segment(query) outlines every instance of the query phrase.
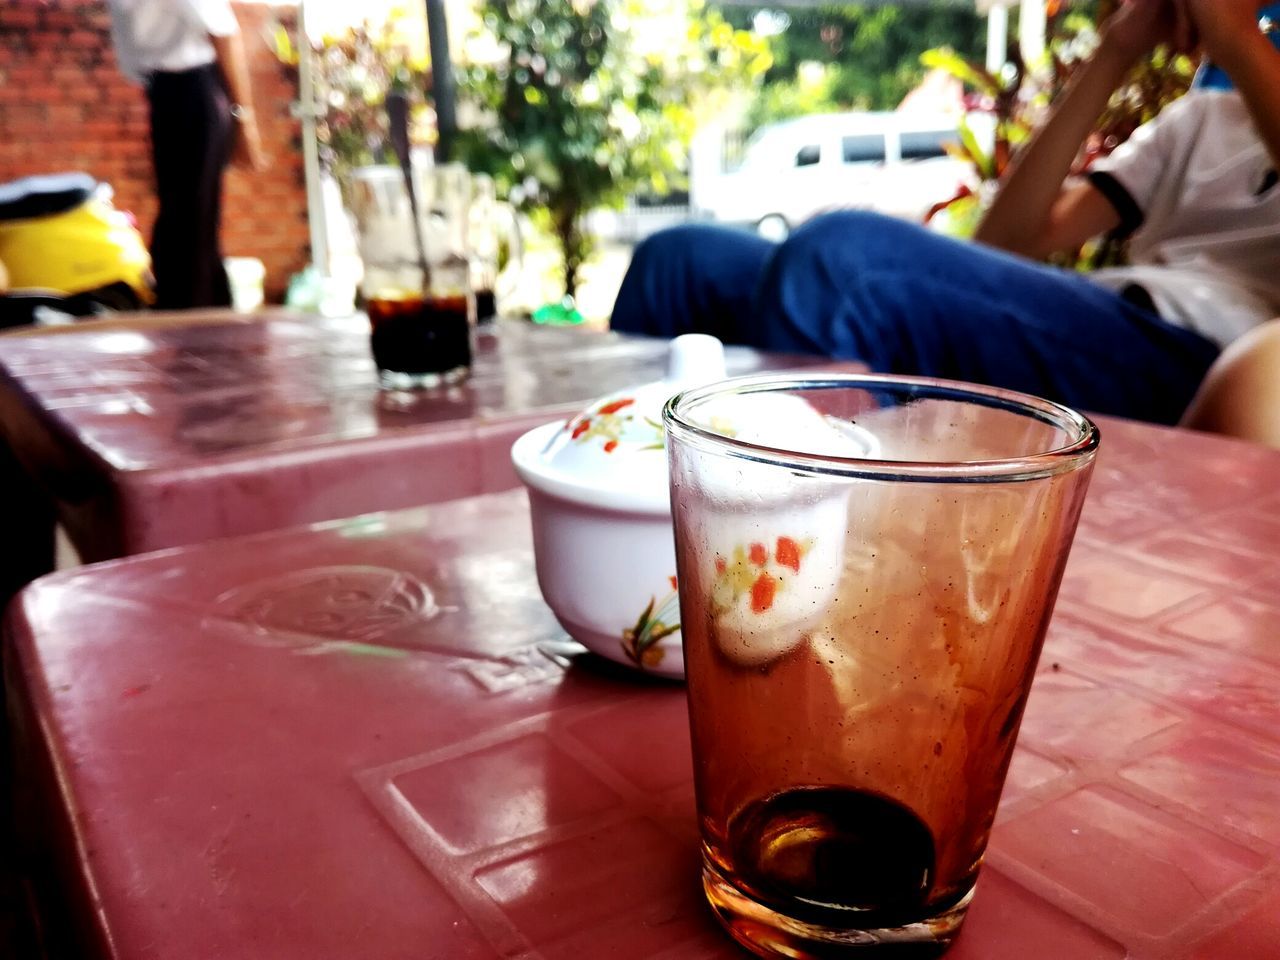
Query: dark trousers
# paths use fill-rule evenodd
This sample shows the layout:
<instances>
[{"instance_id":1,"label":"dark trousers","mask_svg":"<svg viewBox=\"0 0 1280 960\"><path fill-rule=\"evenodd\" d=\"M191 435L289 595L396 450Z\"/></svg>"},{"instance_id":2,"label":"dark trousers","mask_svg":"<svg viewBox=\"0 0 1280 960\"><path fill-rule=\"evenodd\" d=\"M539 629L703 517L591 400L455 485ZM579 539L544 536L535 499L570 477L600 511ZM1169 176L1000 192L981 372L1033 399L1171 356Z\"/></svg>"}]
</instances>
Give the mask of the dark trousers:
<instances>
[{"instance_id":1,"label":"dark trousers","mask_svg":"<svg viewBox=\"0 0 1280 960\"><path fill-rule=\"evenodd\" d=\"M611 326L618 331L668 337L688 332L710 333L726 341L769 350L811 353L864 362L875 372L936 376L1021 390L1090 411L1164 423L1176 422L1219 350L1213 343L1072 272L1048 267L974 243L957 242L903 221L858 211L817 216L779 245L747 233L709 225L682 226L654 235L638 247L615 304Z\"/></svg>"},{"instance_id":2,"label":"dark trousers","mask_svg":"<svg viewBox=\"0 0 1280 960\"><path fill-rule=\"evenodd\" d=\"M156 279L157 309L230 306L231 298L219 240L223 172L229 160L234 122L220 73L214 64L180 72L156 72L148 81L153 154L159 204L152 240L153 271Z\"/></svg>"}]
</instances>

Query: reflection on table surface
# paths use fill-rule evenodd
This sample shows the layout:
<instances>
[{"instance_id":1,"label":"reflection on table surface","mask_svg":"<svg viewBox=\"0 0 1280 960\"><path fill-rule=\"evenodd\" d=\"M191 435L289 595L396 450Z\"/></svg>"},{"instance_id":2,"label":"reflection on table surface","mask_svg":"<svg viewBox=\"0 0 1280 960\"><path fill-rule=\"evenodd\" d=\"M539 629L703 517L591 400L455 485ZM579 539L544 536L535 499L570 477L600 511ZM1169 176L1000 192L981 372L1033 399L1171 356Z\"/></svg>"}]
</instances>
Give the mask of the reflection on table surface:
<instances>
[{"instance_id":1,"label":"reflection on table surface","mask_svg":"<svg viewBox=\"0 0 1280 960\"><path fill-rule=\"evenodd\" d=\"M502 321L476 330L474 369L463 383L406 394L378 391L365 317L321 318L267 312L256 322L214 315L203 324L186 317L170 323L113 321L110 325L47 335L0 339L0 373L115 469L136 470L173 465L207 457L243 455L276 448L356 440L463 420L490 421L545 411L551 419L607 392L661 378L665 366L666 342L579 329L537 327L521 321ZM753 350L729 348L730 373L751 372L772 364ZM817 364L818 358L793 358L793 364Z\"/></svg>"}]
</instances>

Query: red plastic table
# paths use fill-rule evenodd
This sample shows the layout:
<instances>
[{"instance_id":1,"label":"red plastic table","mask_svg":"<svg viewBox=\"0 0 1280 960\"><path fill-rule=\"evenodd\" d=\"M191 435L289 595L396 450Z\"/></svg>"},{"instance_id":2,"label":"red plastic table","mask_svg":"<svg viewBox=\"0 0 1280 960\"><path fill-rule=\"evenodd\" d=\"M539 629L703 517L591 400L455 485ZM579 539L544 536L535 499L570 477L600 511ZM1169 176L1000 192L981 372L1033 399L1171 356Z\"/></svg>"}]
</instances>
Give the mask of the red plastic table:
<instances>
[{"instance_id":1,"label":"red plastic table","mask_svg":"<svg viewBox=\"0 0 1280 960\"><path fill-rule=\"evenodd\" d=\"M0 580L19 585L52 568L52 516L55 511L84 560L101 560L211 539L508 489L518 484L507 455L512 441L528 428L574 412L601 394L662 377L667 351L663 341L504 321L477 333L474 373L461 385L414 394L378 392L368 342L368 321L359 316L332 320L274 312L247 319L230 314L143 315L40 334L0 338L0 488L5 490L2 519L12 548L0 558ZM739 347L727 351L731 373L828 363L818 358L767 356ZM3 575L15 563L25 567Z\"/></svg>"},{"instance_id":2,"label":"red plastic table","mask_svg":"<svg viewBox=\"0 0 1280 960\"><path fill-rule=\"evenodd\" d=\"M739 956L701 903L683 691L577 657L536 591L524 493L509 492L408 511L192 547L56 574L28 588L8 619L7 666L28 838L37 841L50 931L81 936L76 955L127 958L641 958L684 960ZM1280 576L1280 453L1208 436L1104 421L1103 451L1031 699L970 920L951 956L958 960L1140 958L1251 960L1280 956Z\"/></svg>"}]
</instances>

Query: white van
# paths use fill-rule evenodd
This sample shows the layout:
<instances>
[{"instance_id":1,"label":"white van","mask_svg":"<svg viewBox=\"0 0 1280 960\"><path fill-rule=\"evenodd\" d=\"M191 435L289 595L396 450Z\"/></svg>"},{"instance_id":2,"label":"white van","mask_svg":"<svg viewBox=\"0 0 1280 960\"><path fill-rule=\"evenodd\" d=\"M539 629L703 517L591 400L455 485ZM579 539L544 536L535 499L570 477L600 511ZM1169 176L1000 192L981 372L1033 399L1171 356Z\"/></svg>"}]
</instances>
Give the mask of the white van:
<instances>
[{"instance_id":1,"label":"white van","mask_svg":"<svg viewBox=\"0 0 1280 960\"><path fill-rule=\"evenodd\" d=\"M971 183L974 175L969 164L947 154L944 143L959 143L956 117L907 113L862 112L856 113L810 115L762 127L749 139L737 168L696 185L696 214L727 223L752 226L762 235L778 240L812 216L827 209L850 208L868 209L919 221L934 204L951 198L962 183Z\"/></svg>"}]
</instances>

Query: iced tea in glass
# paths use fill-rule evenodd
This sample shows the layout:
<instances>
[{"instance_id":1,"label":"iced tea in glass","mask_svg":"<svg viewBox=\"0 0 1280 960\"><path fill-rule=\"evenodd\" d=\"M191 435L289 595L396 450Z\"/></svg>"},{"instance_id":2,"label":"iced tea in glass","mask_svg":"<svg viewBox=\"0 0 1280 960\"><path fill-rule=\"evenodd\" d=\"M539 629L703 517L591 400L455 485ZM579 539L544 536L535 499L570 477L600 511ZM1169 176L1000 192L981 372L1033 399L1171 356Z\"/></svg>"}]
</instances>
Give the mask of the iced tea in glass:
<instances>
[{"instance_id":1,"label":"iced tea in glass","mask_svg":"<svg viewBox=\"0 0 1280 960\"><path fill-rule=\"evenodd\" d=\"M756 376L690 391L673 398L665 410L704 884L710 904L733 938L761 955L827 959L890 943L941 951L958 932L974 889L1029 689L1099 444L1098 430L1086 418L1060 405L1003 390L921 379L866 376L801 379Z\"/></svg>"},{"instance_id":2,"label":"iced tea in glass","mask_svg":"<svg viewBox=\"0 0 1280 960\"><path fill-rule=\"evenodd\" d=\"M366 311L370 320L372 357L387 386L418 386L455 378L466 372L471 363L469 304L465 292L454 292L438 295L380 290L366 298Z\"/></svg>"},{"instance_id":3,"label":"iced tea in glass","mask_svg":"<svg viewBox=\"0 0 1280 960\"><path fill-rule=\"evenodd\" d=\"M413 168L418 214L417 226L402 171L394 166L361 167L353 175L352 202L364 271L361 288L370 323L371 351L383 387L396 390L433 386L462 379L471 368L471 329L475 321L475 301L471 283L467 233L470 190L468 171L455 163L438 166Z\"/></svg>"}]
</instances>

